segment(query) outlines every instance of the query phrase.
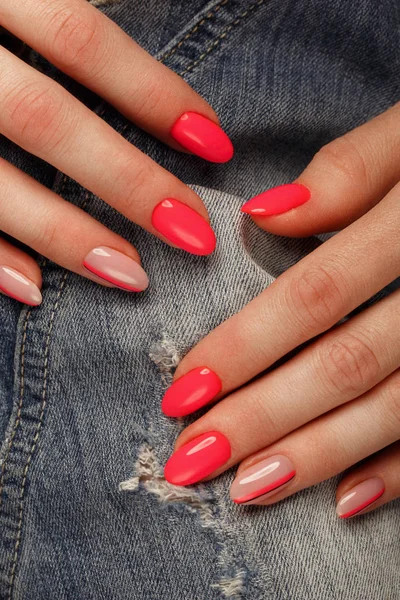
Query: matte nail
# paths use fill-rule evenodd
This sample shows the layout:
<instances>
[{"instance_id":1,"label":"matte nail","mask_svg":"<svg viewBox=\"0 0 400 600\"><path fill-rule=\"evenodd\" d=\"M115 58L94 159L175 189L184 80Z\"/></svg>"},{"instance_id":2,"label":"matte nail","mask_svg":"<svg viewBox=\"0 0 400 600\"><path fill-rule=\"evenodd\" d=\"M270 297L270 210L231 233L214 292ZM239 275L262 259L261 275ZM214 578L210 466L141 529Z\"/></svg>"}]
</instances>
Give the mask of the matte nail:
<instances>
[{"instance_id":1,"label":"matte nail","mask_svg":"<svg viewBox=\"0 0 400 600\"><path fill-rule=\"evenodd\" d=\"M192 370L175 381L165 394L162 403L162 410L167 416L174 417L180 417L185 416L197 410L207 404L221 391L222 385L218 376L212 371L205 367L199 367Z\"/></svg>"},{"instance_id":2,"label":"matte nail","mask_svg":"<svg viewBox=\"0 0 400 600\"><path fill-rule=\"evenodd\" d=\"M385 485L383 481L380 477L373 477L362 482L349 490L339 501L336 508L337 515L341 518L345 519L356 515L371 505L383 495L385 491Z\"/></svg>"},{"instance_id":3,"label":"matte nail","mask_svg":"<svg viewBox=\"0 0 400 600\"><path fill-rule=\"evenodd\" d=\"M85 268L98 277L112 284L117 287L130 292L140 292L147 288L149 282L147 275L140 265L130 257L118 251L105 246L100 246L90 251L85 258L83 264Z\"/></svg>"},{"instance_id":4,"label":"matte nail","mask_svg":"<svg viewBox=\"0 0 400 600\"><path fill-rule=\"evenodd\" d=\"M229 138L222 129L218 125L207 118L195 112L186 112L176 121L171 130L171 135L181 146L200 157L212 162L221 163L229 161L233 156L234 151L232 143Z\"/></svg>"},{"instance_id":5,"label":"matte nail","mask_svg":"<svg viewBox=\"0 0 400 600\"><path fill-rule=\"evenodd\" d=\"M216 244L216 240L214 232L208 222L194 210L188 206L172 198L167 198L157 205L153 211L152 218L152 224L162 235L175 245L186 251L196 255L208 255L214 251Z\"/></svg>"},{"instance_id":6,"label":"matte nail","mask_svg":"<svg viewBox=\"0 0 400 600\"><path fill-rule=\"evenodd\" d=\"M270 216L284 213L305 203L310 199L311 195L310 191L304 186L300 184L285 184L266 191L252 198L242 206L241 211L252 216Z\"/></svg>"},{"instance_id":7,"label":"matte nail","mask_svg":"<svg viewBox=\"0 0 400 600\"><path fill-rule=\"evenodd\" d=\"M42 301L42 296L40 291L36 284L16 270L8 266L0 265L0 290L5 294L14 299L31 306L38 306Z\"/></svg>"},{"instance_id":8,"label":"matte nail","mask_svg":"<svg viewBox=\"0 0 400 600\"><path fill-rule=\"evenodd\" d=\"M231 455L231 450L229 441L222 433L215 431L210 431L195 438L177 450L170 458L165 465L164 472L165 479L172 484L183 486L190 485L197 482L206 477L227 462Z\"/></svg>"},{"instance_id":9,"label":"matte nail","mask_svg":"<svg viewBox=\"0 0 400 600\"><path fill-rule=\"evenodd\" d=\"M280 455L275 455L259 462L246 469L237 476L232 484L230 492L231 499L237 504L248 503L256 503L267 494L279 491L293 479L296 473L292 463L286 456Z\"/></svg>"}]
</instances>

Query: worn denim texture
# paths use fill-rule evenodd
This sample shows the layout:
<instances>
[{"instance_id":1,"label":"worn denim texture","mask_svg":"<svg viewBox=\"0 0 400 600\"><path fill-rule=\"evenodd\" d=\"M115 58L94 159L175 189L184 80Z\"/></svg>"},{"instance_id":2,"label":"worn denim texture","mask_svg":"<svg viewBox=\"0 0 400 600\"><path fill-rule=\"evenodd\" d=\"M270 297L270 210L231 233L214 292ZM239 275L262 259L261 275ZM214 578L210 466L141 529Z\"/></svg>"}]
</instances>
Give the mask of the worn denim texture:
<instances>
[{"instance_id":1,"label":"worn denim texture","mask_svg":"<svg viewBox=\"0 0 400 600\"><path fill-rule=\"evenodd\" d=\"M161 472L178 434L194 417L174 421L160 414L160 400L180 357L204 335L262 291L277 276L320 243L316 238L293 240L275 237L258 230L238 209L244 200L271 186L293 180L322 145L391 106L400 98L400 10L398 0L227 0L216 2L177 0L99 1L96 5L157 58L179 73L215 107L235 145L236 157L228 165L215 165L171 150L139 130L110 107L31 53L30 59L83 100L129 140L197 190L207 206L220 243L211 257L194 257L161 243L65 176L1 139L1 154L135 244L150 277L151 287L139 296L101 287L42 259L43 305L30 310L0 295L0 435L0 598L19 600L242 600L397 600L400 596L400 504L398 500L358 519L341 523L334 514L336 477L271 507L238 507L228 499L234 468L211 482L181 489L165 483Z\"/></svg>"}]
</instances>

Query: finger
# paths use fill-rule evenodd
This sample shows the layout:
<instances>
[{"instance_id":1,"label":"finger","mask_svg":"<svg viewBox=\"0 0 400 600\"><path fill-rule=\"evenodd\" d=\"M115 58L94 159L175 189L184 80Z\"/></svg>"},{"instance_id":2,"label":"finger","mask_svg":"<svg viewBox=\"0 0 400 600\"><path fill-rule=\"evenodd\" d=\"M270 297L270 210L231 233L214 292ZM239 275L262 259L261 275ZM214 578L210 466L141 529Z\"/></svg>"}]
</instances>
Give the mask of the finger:
<instances>
[{"instance_id":1,"label":"finger","mask_svg":"<svg viewBox=\"0 0 400 600\"><path fill-rule=\"evenodd\" d=\"M400 434L399 390L400 378L399 370L384 381L361 397L309 423L253 456L247 458L240 466L231 488L231 497L237 504L271 504L340 473L365 458L399 440ZM374 484L369 490L371 503L378 499L378 491L383 495L384 487L382 483L378 490ZM342 513L342 517L351 510L351 504L354 509L358 503L348 501L342 503L343 509L346 503L349 510ZM353 483L359 483L361 479L353 478ZM379 471L374 471L376 476L380 475ZM361 509L362 501L357 506Z\"/></svg>"},{"instance_id":2,"label":"finger","mask_svg":"<svg viewBox=\"0 0 400 600\"><path fill-rule=\"evenodd\" d=\"M130 244L75 206L64 200L29 176L4 160L0 158L0 226L3 231L60 265L74 272L107 286L111 285L130 291L142 291L148 286L147 276L140 264L140 260L136 251ZM17 270L18 266L14 261L13 265Z\"/></svg>"},{"instance_id":3,"label":"finger","mask_svg":"<svg viewBox=\"0 0 400 600\"><path fill-rule=\"evenodd\" d=\"M175 446L178 455L187 442L211 431L218 431L229 441L231 449L229 460L216 468L212 475L216 475L264 447L269 446L291 432L340 406L353 400L377 384L400 366L400 290L329 333L302 351L294 358L272 372L234 393L218 403L206 414L184 430L178 438Z\"/></svg>"},{"instance_id":4,"label":"finger","mask_svg":"<svg viewBox=\"0 0 400 600\"><path fill-rule=\"evenodd\" d=\"M317 233L340 230L353 222L368 211L381 200L400 179L400 165L398 158L400 151L400 102L393 107L377 117L323 147L295 183L277 187L255 197L242 207L242 211L251 214L258 226L275 234L296 237L308 236Z\"/></svg>"},{"instance_id":5,"label":"finger","mask_svg":"<svg viewBox=\"0 0 400 600\"><path fill-rule=\"evenodd\" d=\"M398 242L398 230L400 226L400 213L398 209L400 185L397 185L382 202L356 222L329 240L284 273L270 286L236 315L224 322L199 343L181 362L175 374L175 379L200 366L206 367L218 375L222 383L222 391L217 398L242 385L269 367L295 348L332 327L341 319L400 275L400 246Z\"/></svg>"},{"instance_id":6,"label":"finger","mask_svg":"<svg viewBox=\"0 0 400 600\"><path fill-rule=\"evenodd\" d=\"M42 282L40 269L35 261L27 254L0 237L0 293L4 294L27 305L36 306L40 304L42 300L42 296L40 290Z\"/></svg>"},{"instance_id":7,"label":"finger","mask_svg":"<svg viewBox=\"0 0 400 600\"><path fill-rule=\"evenodd\" d=\"M4 49L0 47L0 131L14 142L48 162L74 179L129 218L164 240L196 254L209 254L215 248L215 236L207 221L206 210L198 196L177 179L134 147L101 119L56 83L15 57ZM166 199L171 200L168 206L164 205Z\"/></svg>"},{"instance_id":8,"label":"finger","mask_svg":"<svg viewBox=\"0 0 400 600\"><path fill-rule=\"evenodd\" d=\"M190 126L196 128L192 133L200 136L199 144L188 149L211 161L223 162L232 157L232 146L228 138L217 125L218 119L209 105L177 75L154 59L134 42L112 21L84 0L43 0L39 3L35 0L24 0L13 7L8 0L0 0L0 21L4 27L22 39L56 66L104 98L130 119L144 129L172 146L182 148L174 140L171 132L175 123L181 132L180 143L184 146L190 145L190 136L184 134ZM195 117L182 123L179 118L187 112L199 113L205 117L199 125ZM211 136L207 137L206 127Z\"/></svg>"},{"instance_id":9,"label":"finger","mask_svg":"<svg viewBox=\"0 0 400 600\"><path fill-rule=\"evenodd\" d=\"M400 497L400 442L397 442L368 459L360 466L356 466L340 483L337 490L337 513L340 518L347 518L372 511L389 502Z\"/></svg>"}]
</instances>

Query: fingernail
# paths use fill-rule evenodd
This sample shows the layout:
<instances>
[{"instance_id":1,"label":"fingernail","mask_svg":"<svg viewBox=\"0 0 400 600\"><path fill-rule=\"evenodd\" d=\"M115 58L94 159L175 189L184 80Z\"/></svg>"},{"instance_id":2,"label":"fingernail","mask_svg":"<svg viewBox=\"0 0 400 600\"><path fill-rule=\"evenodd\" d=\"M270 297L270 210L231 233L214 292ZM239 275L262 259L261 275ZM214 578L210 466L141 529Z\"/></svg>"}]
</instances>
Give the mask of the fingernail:
<instances>
[{"instance_id":1,"label":"fingernail","mask_svg":"<svg viewBox=\"0 0 400 600\"><path fill-rule=\"evenodd\" d=\"M232 143L229 138L225 133L218 125L207 118L195 112L186 112L175 123L172 128L171 133L172 137L182 146L194 154L211 162L222 163L229 161L233 156L234 151Z\"/></svg>"},{"instance_id":2,"label":"fingernail","mask_svg":"<svg viewBox=\"0 0 400 600\"><path fill-rule=\"evenodd\" d=\"M285 184L266 191L252 198L242 206L241 211L254 216L270 216L284 213L301 205L308 201L311 196L310 190L301 184Z\"/></svg>"},{"instance_id":3,"label":"fingernail","mask_svg":"<svg viewBox=\"0 0 400 600\"><path fill-rule=\"evenodd\" d=\"M263 496L279 491L294 478L296 473L292 463L286 456L280 455L275 455L257 463L240 473L233 482L230 491L231 498L236 504L251 503L257 504Z\"/></svg>"},{"instance_id":4,"label":"fingernail","mask_svg":"<svg viewBox=\"0 0 400 600\"><path fill-rule=\"evenodd\" d=\"M214 251L216 244L215 234L207 221L194 210L188 206L172 198L167 198L157 205L153 211L152 218L152 224L164 237L180 248L196 255L208 255Z\"/></svg>"},{"instance_id":5,"label":"fingernail","mask_svg":"<svg viewBox=\"0 0 400 600\"><path fill-rule=\"evenodd\" d=\"M229 441L224 435L216 431L212 431L203 434L195 438L183 446L172 455L167 462L164 469L164 475L166 480L173 484L183 486L190 485L208 476L221 466L227 462L231 455L231 450Z\"/></svg>"},{"instance_id":6,"label":"fingernail","mask_svg":"<svg viewBox=\"0 0 400 600\"><path fill-rule=\"evenodd\" d=\"M12 268L7 266L0 266L0 290L5 294L18 301L31 306L38 306L42 301L42 295L37 285L19 272Z\"/></svg>"},{"instance_id":7,"label":"fingernail","mask_svg":"<svg viewBox=\"0 0 400 600\"><path fill-rule=\"evenodd\" d=\"M126 291L135 292L140 292L147 288L149 282L147 275L140 265L135 261L126 255L116 250L104 246L100 246L90 251L85 258L83 264L86 269L100 278Z\"/></svg>"},{"instance_id":8,"label":"fingernail","mask_svg":"<svg viewBox=\"0 0 400 600\"><path fill-rule=\"evenodd\" d=\"M222 385L218 376L212 371L205 367L199 367L192 370L174 382L164 395L162 402L162 410L164 414L170 417L180 417L185 416L197 410L208 403L221 391Z\"/></svg>"},{"instance_id":9,"label":"fingernail","mask_svg":"<svg viewBox=\"0 0 400 600\"><path fill-rule=\"evenodd\" d=\"M385 490L385 485L383 481L380 477L374 477L366 480L352 488L339 500L336 509L337 515L341 518L348 518L356 515L372 504L384 494Z\"/></svg>"}]
</instances>

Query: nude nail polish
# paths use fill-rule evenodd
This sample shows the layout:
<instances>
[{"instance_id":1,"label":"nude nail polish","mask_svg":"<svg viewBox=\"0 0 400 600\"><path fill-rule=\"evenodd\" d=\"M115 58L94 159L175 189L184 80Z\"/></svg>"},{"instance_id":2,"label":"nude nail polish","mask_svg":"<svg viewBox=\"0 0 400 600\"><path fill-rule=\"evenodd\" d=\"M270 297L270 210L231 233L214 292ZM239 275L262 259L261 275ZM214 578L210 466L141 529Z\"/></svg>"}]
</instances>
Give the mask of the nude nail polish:
<instances>
[{"instance_id":1,"label":"nude nail polish","mask_svg":"<svg viewBox=\"0 0 400 600\"><path fill-rule=\"evenodd\" d=\"M232 484L230 492L231 499L238 504L249 503L254 504L259 503L261 499L265 499L267 496L279 491L290 482L294 478L296 473L292 463L286 456L280 455L276 455L270 457L255 464L241 472L235 479Z\"/></svg>"},{"instance_id":2,"label":"nude nail polish","mask_svg":"<svg viewBox=\"0 0 400 600\"><path fill-rule=\"evenodd\" d=\"M174 417L182 417L192 413L207 404L221 391L222 385L218 376L212 371L206 367L199 367L190 371L175 381L167 391L164 396L162 402L162 410L167 416Z\"/></svg>"},{"instance_id":3,"label":"nude nail polish","mask_svg":"<svg viewBox=\"0 0 400 600\"><path fill-rule=\"evenodd\" d=\"M131 292L140 292L147 288L149 282L147 275L140 265L130 257L118 251L105 246L100 246L90 251L85 258L83 264L86 269L100 278L123 290Z\"/></svg>"},{"instance_id":4,"label":"nude nail polish","mask_svg":"<svg viewBox=\"0 0 400 600\"><path fill-rule=\"evenodd\" d=\"M8 266L2 265L0 267L0 290L5 294L14 299L31 306L38 306L42 301L42 296L40 291L36 284L18 271Z\"/></svg>"},{"instance_id":5,"label":"nude nail polish","mask_svg":"<svg viewBox=\"0 0 400 600\"><path fill-rule=\"evenodd\" d=\"M352 488L342 496L337 505L336 510L338 516L343 519L354 516L360 513L371 505L383 495L385 491L385 485L383 481L380 477L374 477L365 480Z\"/></svg>"},{"instance_id":6,"label":"nude nail polish","mask_svg":"<svg viewBox=\"0 0 400 600\"><path fill-rule=\"evenodd\" d=\"M310 191L304 186L300 184L285 184L266 191L252 198L242 206L241 211L247 214L260 217L278 215L286 212L292 209L296 208L305 203L310 199L311 195Z\"/></svg>"},{"instance_id":7,"label":"nude nail polish","mask_svg":"<svg viewBox=\"0 0 400 600\"><path fill-rule=\"evenodd\" d=\"M206 477L227 462L231 455L231 450L229 441L222 433L215 431L210 431L195 438L180 448L170 457L165 466L164 471L165 479L169 482L176 485L183 486L190 485L197 482Z\"/></svg>"},{"instance_id":8,"label":"nude nail polish","mask_svg":"<svg viewBox=\"0 0 400 600\"><path fill-rule=\"evenodd\" d=\"M221 128L217 124L205 117L195 112L186 112L176 121L171 130L171 135L180 145L194 154L211 162L222 163L229 161L233 156L234 151L233 146L229 138Z\"/></svg>"},{"instance_id":9,"label":"nude nail polish","mask_svg":"<svg viewBox=\"0 0 400 600\"><path fill-rule=\"evenodd\" d=\"M172 198L169 198L164 200L154 208L152 216L152 224L159 232L173 244L186 251L196 255L208 255L214 251L216 244L216 240L215 235L211 227L205 219L194 210L187 205L180 202Z\"/></svg>"}]
</instances>

